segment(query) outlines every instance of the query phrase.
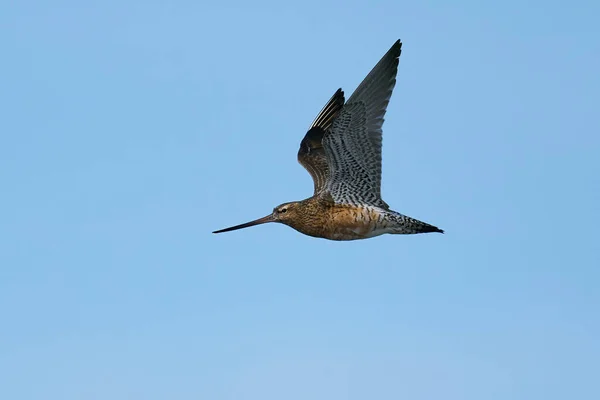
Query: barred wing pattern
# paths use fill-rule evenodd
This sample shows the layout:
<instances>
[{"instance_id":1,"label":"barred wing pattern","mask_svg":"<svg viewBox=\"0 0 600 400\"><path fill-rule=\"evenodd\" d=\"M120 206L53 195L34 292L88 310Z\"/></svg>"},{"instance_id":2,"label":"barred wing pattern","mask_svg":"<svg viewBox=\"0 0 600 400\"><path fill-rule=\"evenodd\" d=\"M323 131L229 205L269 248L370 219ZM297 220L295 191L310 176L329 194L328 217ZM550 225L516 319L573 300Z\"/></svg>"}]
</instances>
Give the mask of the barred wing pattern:
<instances>
[{"instance_id":1,"label":"barred wing pattern","mask_svg":"<svg viewBox=\"0 0 600 400\"><path fill-rule=\"evenodd\" d=\"M341 110L345 100L343 91L339 88L316 117L302 141L298 153L298 161L309 173L312 176L314 184L314 195L319 194L324 189L328 176L329 169L325 152L323 148L322 141L325 132L330 129L334 120Z\"/></svg>"},{"instance_id":2,"label":"barred wing pattern","mask_svg":"<svg viewBox=\"0 0 600 400\"><path fill-rule=\"evenodd\" d=\"M335 203L355 205L372 205L388 209L388 205L381 199L381 163L382 127L387 106L396 82L396 76L401 50L401 42L397 41L383 57L357 88L334 120L330 130L325 133L322 142L327 159L329 173L323 193L328 192Z\"/></svg>"}]
</instances>

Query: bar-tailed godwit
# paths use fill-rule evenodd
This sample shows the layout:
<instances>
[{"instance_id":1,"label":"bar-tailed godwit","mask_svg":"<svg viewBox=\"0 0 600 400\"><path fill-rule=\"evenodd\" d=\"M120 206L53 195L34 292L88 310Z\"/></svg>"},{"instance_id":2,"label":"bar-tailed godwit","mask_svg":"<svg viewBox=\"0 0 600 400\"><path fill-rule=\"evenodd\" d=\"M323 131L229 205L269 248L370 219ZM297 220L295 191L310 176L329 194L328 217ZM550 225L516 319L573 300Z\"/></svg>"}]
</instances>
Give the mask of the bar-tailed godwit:
<instances>
[{"instance_id":1,"label":"bar-tailed godwit","mask_svg":"<svg viewBox=\"0 0 600 400\"><path fill-rule=\"evenodd\" d=\"M214 232L218 233L230 231L270 222L283 223L306 235L334 240L353 240L374 237L385 233L396 234L412 234L444 231L436 227L391 210L381 197L381 167L382 127L386 111L395 83L402 43L398 39L361 83L346 103L343 91L339 88L313 122L300 145L298 161L312 176L314 183L314 195L304 200L285 203L275 207L272 213L260 219Z\"/></svg>"}]
</instances>

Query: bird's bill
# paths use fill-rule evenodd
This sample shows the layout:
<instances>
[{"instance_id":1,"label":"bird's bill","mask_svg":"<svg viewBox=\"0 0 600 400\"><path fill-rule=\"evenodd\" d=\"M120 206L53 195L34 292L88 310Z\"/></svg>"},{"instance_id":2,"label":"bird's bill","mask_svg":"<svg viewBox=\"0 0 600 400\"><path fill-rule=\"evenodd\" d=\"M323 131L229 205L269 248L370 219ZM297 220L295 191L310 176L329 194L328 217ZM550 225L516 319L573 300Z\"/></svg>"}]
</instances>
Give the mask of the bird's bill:
<instances>
[{"instance_id":1,"label":"bird's bill","mask_svg":"<svg viewBox=\"0 0 600 400\"><path fill-rule=\"evenodd\" d=\"M271 222L275 222L272 215L269 215L262 218L249 222L231 227L216 231L212 232L215 233L222 233L245 228L253 226Z\"/></svg>"}]
</instances>

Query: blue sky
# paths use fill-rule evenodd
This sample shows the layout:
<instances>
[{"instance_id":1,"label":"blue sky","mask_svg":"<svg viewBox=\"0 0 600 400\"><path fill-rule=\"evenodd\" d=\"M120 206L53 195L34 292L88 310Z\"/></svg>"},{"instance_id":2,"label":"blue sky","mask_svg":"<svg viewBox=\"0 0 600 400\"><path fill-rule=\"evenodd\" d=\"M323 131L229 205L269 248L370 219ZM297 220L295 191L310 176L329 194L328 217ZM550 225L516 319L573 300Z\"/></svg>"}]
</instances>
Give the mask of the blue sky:
<instances>
[{"instance_id":1,"label":"blue sky","mask_svg":"<svg viewBox=\"0 0 600 400\"><path fill-rule=\"evenodd\" d=\"M202 2L28 1L1 4L0 123L2 141L0 215L0 399L287 399L600 399L597 372L600 368L600 243L600 124L598 118L600 83L600 5L591 1L476 2L303 2L295 4L233 2L218 6ZM394 209L447 230L445 235L391 236L345 243L313 239L277 223L217 236L210 231L264 216L278 204L312 195L312 181L295 159L299 142L318 111L339 86L349 94L397 38L404 42L397 83L384 126L382 196Z\"/></svg>"}]
</instances>

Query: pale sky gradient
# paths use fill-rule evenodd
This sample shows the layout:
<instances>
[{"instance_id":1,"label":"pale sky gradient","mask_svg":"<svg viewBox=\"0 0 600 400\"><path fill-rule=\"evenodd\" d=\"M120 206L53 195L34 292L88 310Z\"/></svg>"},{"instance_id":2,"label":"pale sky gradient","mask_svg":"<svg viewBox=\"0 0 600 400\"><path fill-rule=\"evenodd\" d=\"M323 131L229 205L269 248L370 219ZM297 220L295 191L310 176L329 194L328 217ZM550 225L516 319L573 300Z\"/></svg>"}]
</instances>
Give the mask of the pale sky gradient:
<instances>
[{"instance_id":1,"label":"pale sky gradient","mask_svg":"<svg viewBox=\"0 0 600 400\"><path fill-rule=\"evenodd\" d=\"M600 3L595 1L411 2L231 2L218 6L196 1L57 1L3 2L0 6L0 136L0 210L0 399L63 400L102 399L305 400L422 399L465 400L600 399L600 340L600 105ZM445 229L446 235L386 236L343 244L304 236L282 225L272 224L220 235L210 232L266 215L278 204L312 195L312 181L295 159L299 143L312 119L339 86L349 95L396 39L404 42L397 83L384 126L382 195L392 208Z\"/></svg>"}]
</instances>

